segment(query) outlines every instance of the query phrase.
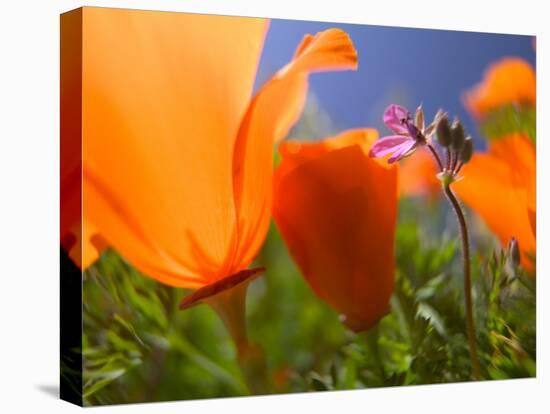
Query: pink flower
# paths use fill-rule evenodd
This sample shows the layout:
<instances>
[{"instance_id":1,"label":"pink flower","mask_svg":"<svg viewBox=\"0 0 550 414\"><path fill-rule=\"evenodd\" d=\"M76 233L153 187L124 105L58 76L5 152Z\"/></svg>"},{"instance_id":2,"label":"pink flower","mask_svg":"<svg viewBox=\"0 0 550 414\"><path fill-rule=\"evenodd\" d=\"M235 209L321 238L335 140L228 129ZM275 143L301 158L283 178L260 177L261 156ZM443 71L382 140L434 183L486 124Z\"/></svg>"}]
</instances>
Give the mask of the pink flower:
<instances>
[{"instance_id":1,"label":"pink flower","mask_svg":"<svg viewBox=\"0 0 550 414\"><path fill-rule=\"evenodd\" d=\"M377 141L370 150L369 156L374 157L381 157L390 154L392 154L388 161L390 164L400 160L414 152L416 148L426 144L433 134L435 130L435 126L439 117L439 112L434 121L426 129L424 125L424 115L421 106L418 107L415 114L415 119L413 120L410 112L405 108L399 105L392 104L385 110L383 118L384 122L388 128L392 130L396 135L385 136Z\"/></svg>"}]
</instances>

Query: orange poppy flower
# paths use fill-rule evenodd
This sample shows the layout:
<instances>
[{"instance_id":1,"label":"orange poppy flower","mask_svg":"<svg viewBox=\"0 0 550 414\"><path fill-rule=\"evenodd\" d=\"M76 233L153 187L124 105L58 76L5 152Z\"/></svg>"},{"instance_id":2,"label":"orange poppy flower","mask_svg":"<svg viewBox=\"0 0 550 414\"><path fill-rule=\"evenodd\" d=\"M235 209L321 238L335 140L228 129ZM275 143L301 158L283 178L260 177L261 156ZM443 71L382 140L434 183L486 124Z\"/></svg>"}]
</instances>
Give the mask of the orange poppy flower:
<instances>
[{"instance_id":1,"label":"orange poppy flower","mask_svg":"<svg viewBox=\"0 0 550 414\"><path fill-rule=\"evenodd\" d=\"M505 58L492 65L486 70L482 82L474 87L465 94L464 99L466 106L476 118L480 118L506 104L523 104L536 105L536 78L534 70L529 63L520 58L511 58Z\"/></svg>"},{"instance_id":2,"label":"orange poppy flower","mask_svg":"<svg viewBox=\"0 0 550 414\"><path fill-rule=\"evenodd\" d=\"M435 198L441 191L441 183L437 177L438 170L433 157L425 150L423 151L418 151L412 156L406 158L401 162L399 178L400 196L426 196L430 198Z\"/></svg>"},{"instance_id":3,"label":"orange poppy flower","mask_svg":"<svg viewBox=\"0 0 550 414\"><path fill-rule=\"evenodd\" d=\"M74 11L63 14L61 18L61 54L60 69L61 73L60 92L61 97L60 178L60 237L61 245L73 262L81 268L87 268L98 256L100 251L105 248L105 244L89 222L82 222L82 142L80 138L82 125L82 8ZM86 253L83 261L82 254L83 249ZM81 237L82 232L89 237ZM82 240L85 240L85 247L82 246Z\"/></svg>"},{"instance_id":4,"label":"orange poppy flower","mask_svg":"<svg viewBox=\"0 0 550 414\"><path fill-rule=\"evenodd\" d=\"M273 215L284 240L309 285L320 298L343 314L344 323L353 331L361 331L369 328L389 311L388 303L393 289L395 268L394 245L398 194L397 167L389 165L383 160L369 158L368 153L377 136L375 130L350 130L332 138L313 143L290 141L282 143L279 148L282 159L274 174L274 200Z\"/></svg>"},{"instance_id":5,"label":"orange poppy flower","mask_svg":"<svg viewBox=\"0 0 550 414\"><path fill-rule=\"evenodd\" d=\"M491 230L499 239L503 247L507 246L513 236L518 240L521 253L521 265L528 270L534 270L534 265L530 257L536 252L536 159L535 148L529 138L521 134L516 133L491 142L487 153L476 153L470 161L462 170L463 180L458 181L453 185L461 199L470 207L477 212Z\"/></svg>"},{"instance_id":6,"label":"orange poppy flower","mask_svg":"<svg viewBox=\"0 0 550 414\"><path fill-rule=\"evenodd\" d=\"M284 136L300 115L307 91L307 74L314 71L353 69L357 64L356 54L348 35L337 28L304 37L291 62L279 71L251 97L252 89L268 23L267 19L93 8L84 8L83 25L83 203L85 221L141 272L168 285L200 289L181 305L186 308L234 285L243 283L256 274L256 270L246 270L262 245L271 217L272 144ZM84 255L98 253L84 249Z\"/></svg>"},{"instance_id":7,"label":"orange poppy flower","mask_svg":"<svg viewBox=\"0 0 550 414\"><path fill-rule=\"evenodd\" d=\"M80 236L82 224L81 217L82 191L81 168L81 142L79 138L81 130L81 61L81 14L74 12L61 15L61 32L60 87L61 113L60 136L60 242L62 247L76 265L82 267Z\"/></svg>"}]
</instances>

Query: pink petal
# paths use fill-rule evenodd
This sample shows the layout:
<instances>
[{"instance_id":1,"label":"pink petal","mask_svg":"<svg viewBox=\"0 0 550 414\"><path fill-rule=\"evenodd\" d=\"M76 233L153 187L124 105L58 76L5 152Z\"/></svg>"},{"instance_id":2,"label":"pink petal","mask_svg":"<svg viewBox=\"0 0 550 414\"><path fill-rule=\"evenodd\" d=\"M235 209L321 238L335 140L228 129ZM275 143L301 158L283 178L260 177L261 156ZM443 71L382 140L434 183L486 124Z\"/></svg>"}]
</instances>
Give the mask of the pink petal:
<instances>
[{"instance_id":1,"label":"pink petal","mask_svg":"<svg viewBox=\"0 0 550 414\"><path fill-rule=\"evenodd\" d=\"M401 123L402 119L406 119L409 115L409 113L407 109L399 105L391 104L393 105L388 106L384 112L383 120L387 127L394 131L395 133L408 135L408 130L406 126Z\"/></svg>"},{"instance_id":2,"label":"pink petal","mask_svg":"<svg viewBox=\"0 0 550 414\"><path fill-rule=\"evenodd\" d=\"M408 137L400 135L393 136L387 136L377 140L371 148L369 152L369 157L381 157L390 153L392 153L404 143L407 141L413 141Z\"/></svg>"},{"instance_id":3,"label":"pink petal","mask_svg":"<svg viewBox=\"0 0 550 414\"><path fill-rule=\"evenodd\" d=\"M400 145L396 150L392 156L388 159L388 163L391 164L401 159L405 156L408 155L409 151L413 150L414 148L417 144L414 140L409 140L409 142L406 142Z\"/></svg>"}]
</instances>

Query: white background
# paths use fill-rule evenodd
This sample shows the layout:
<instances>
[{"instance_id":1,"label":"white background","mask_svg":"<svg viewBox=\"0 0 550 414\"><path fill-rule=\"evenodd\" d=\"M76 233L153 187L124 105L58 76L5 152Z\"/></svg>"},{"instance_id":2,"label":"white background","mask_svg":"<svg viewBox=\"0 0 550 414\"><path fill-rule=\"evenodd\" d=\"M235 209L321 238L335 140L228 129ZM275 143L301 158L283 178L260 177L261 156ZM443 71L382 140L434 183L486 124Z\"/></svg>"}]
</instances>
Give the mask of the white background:
<instances>
[{"instance_id":1,"label":"white background","mask_svg":"<svg viewBox=\"0 0 550 414\"><path fill-rule=\"evenodd\" d=\"M252 0L200 1L92 1L85 3L74 1L3 1L0 11L0 413L34 412L73 413L77 408L57 399L59 328L58 200L59 126L58 92L59 86L59 13L83 5L91 5L225 14L400 26L486 31L537 35L538 125L538 313L537 322L538 342L537 379L325 393L136 405L99 408L101 412L191 412L196 413L230 411L274 413L282 410L328 412L369 412L482 413L550 412L549 327L548 322L550 265L547 254L549 232L548 178L549 142L548 129L549 53L548 12L543 1L422 1L382 0L292 1L274 0L261 2ZM398 46L387 52L398 53Z\"/></svg>"}]
</instances>

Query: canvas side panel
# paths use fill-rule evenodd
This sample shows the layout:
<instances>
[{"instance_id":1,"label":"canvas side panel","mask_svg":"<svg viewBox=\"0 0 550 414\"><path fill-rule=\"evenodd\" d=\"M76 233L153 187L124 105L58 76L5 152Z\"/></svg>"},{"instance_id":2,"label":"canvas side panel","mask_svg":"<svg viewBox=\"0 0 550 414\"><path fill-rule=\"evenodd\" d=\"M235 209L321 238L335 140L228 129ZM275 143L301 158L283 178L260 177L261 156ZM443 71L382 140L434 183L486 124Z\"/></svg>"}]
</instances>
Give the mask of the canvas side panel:
<instances>
[{"instance_id":1,"label":"canvas side panel","mask_svg":"<svg viewBox=\"0 0 550 414\"><path fill-rule=\"evenodd\" d=\"M82 139L81 134L82 114L82 8L61 15L60 22L60 134L60 296L60 399L82 406L82 275L81 269L82 257L81 241L82 237Z\"/></svg>"}]
</instances>

